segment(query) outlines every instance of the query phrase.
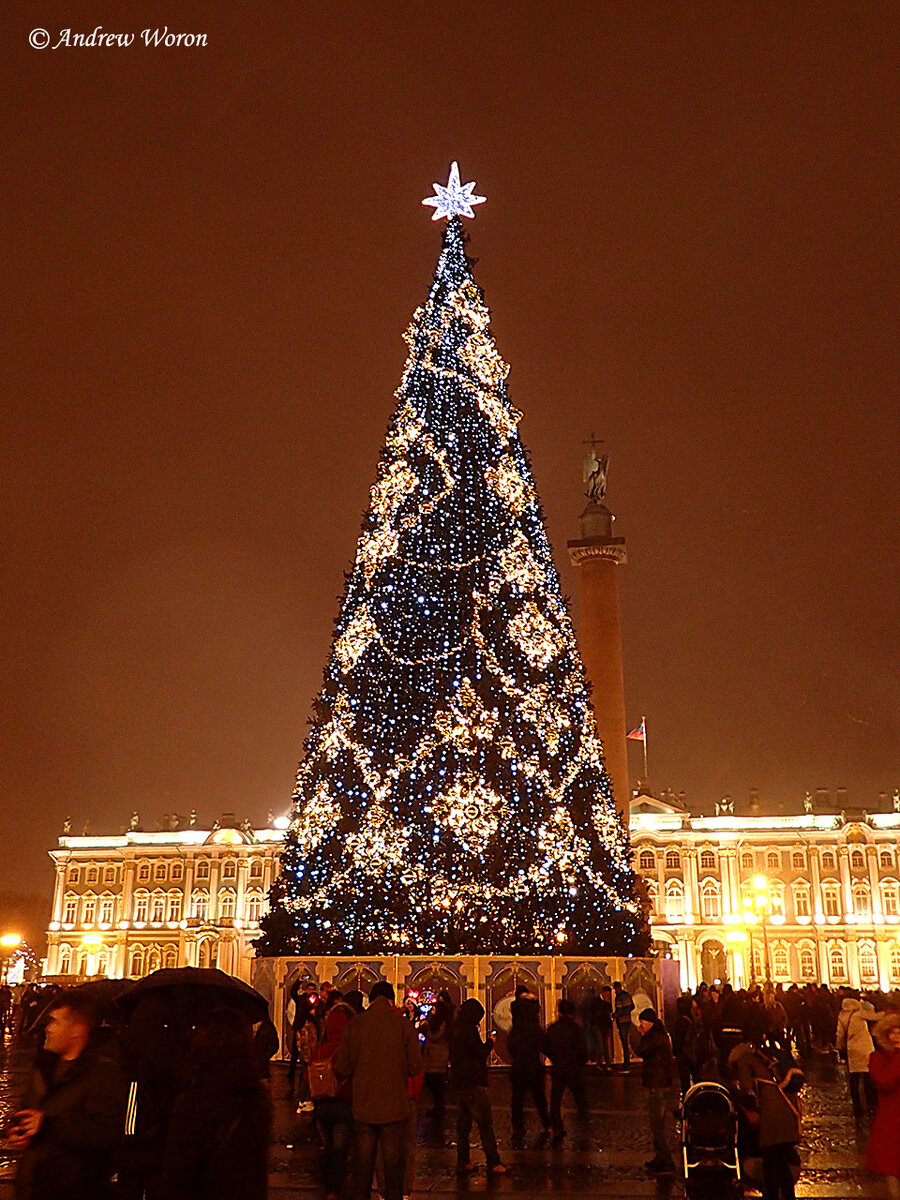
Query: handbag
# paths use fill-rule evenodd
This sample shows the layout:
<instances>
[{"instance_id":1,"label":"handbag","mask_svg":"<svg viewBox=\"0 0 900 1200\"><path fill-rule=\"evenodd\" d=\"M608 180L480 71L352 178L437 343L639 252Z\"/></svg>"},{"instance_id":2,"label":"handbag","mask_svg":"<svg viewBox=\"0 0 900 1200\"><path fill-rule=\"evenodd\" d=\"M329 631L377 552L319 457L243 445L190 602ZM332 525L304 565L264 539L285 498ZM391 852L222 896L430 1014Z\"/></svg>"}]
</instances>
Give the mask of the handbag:
<instances>
[{"instance_id":1,"label":"handbag","mask_svg":"<svg viewBox=\"0 0 900 1200\"><path fill-rule=\"evenodd\" d=\"M339 1083L334 1067L334 1055L313 1059L307 1066L309 1090L312 1100L335 1097L338 1093Z\"/></svg>"}]
</instances>

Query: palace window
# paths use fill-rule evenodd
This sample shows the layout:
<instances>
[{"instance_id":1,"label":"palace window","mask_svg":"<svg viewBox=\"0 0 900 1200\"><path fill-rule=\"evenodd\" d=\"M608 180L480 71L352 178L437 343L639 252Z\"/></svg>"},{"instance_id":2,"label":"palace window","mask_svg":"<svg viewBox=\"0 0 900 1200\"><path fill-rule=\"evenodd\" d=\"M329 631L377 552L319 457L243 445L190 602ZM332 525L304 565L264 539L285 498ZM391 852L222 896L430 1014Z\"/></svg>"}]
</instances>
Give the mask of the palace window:
<instances>
[{"instance_id":1,"label":"palace window","mask_svg":"<svg viewBox=\"0 0 900 1200\"><path fill-rule=\"evenodd\" d=\"M860 976L862 980L868 983L873 983L877 981L877 961L874 949L869 945L862 945L859 950L859 962Z\"/></svg>"},{"instance_id":2,"label":"palace window","mask_svg":"<svg viewBox=\"0 0 900 1200\"><path fill-rule=\"evenodd\" d=\"M842 947L838 945L832 945L829 952L829 961L832 980L837 981L841 981L846 980L847 976L845 955Z\"/></svg>"},{"instance_id":3,"label":"palace window","mask_svg":"<svg viewBox=\"0 0 900 1200\"><path fill-rule=\"evenodd\" d=\"M65 901L65 905L64 909L63 922L67 924L75 924L77 920L78 898L73 895L67 895Z\"/></svg>"},{"instance_id":4,"label":"palace window","mask_svg":"<svg viewBox=\"0 0 900 1200\"><path fill-rule=\"evenodd\" d=\"M144 972L144 949L140 946L136 946L131 950L130 965L130 975L133 977L138 976L142 976Z\"/></svg>"},{"instance_id":5,"label":"palace window","mask_svg":"<svg viewBox=\"0 0 900 1200\"><path fill-rule=\"evenodd\" d=\"M202 858L197 860L196 869L196 878L199 880L205 880L209 878L210 870L209 859Z\"/></svg>"},{"instance_id":6,"label":"palace window","mask_svg":"<svg viewBox=\"0 0 900 1200\"><path fill-rule=\"evenodd\" d=\"M752 975L758 980L763 977L763 972L761 951L758 947L754 946L751 952Z\"/></svg>"},{"instance_id":7,"label":"palace window","mask_svg":"<svg viewBox=\"0 0 900 1200\"><path fill-rule=\"evenodd\" d=\"M850 861L850 865L853 870L861 871L865 869L865 859L862 849L856 848L851 852Z\"/></svg>"},{"instance_id":8,"label":"palace window","mask_svg":"<svg viewBox=\"0 0 900 1200\"><path fill-rule=\"evenodd\" d=\"M801 850L795 850L792 854L792 867L796 870L805 870L806 864L806 858L805 853Z\"/></svg>"},{"instance_id":9,"label":"palace window","mask_svg":"<svg viewBox=\"0 0 900 1200\"><path fill-rule=\"evenodd\" d=\"M138 864L137 875L138 882L145 883L150 881L150 864L146 861L142 861Z\"/></svg>"},{"instance_id":10,"label":"palace window","mask_svg":"<svg viewBox=\"0 0 900 1200\"><path fill-rule=\"evenodd\" d=\"M782 866L780 852L772 850L768 852L766 857L767 867L768 871L780 871Z\"/></svg>"},{"instance_id":11,"label":"palace window","mask_svg":"<svg viewBox=\"0 0 900 1200\"><path fill-rule=\"evenodd\" d=\"M99 868L96 864L92 864L87 868L86 882L89 884L95 884L99 882Z\"/></svg>"},{"instance_id":12,"label":"palace window","mask_svg":"<svg viewBox=\"0 0 900 1200\"><path fill-rule=\"evenodd\" d=\"M155 869L155 877L156 881L165 881L167 876L167 866L166 862L161 860L157 862Z\"/></svg>"},{"instance_id":13,"label":"palace window","mask_svg":"<svg viewBox=\"0 0 900 1200\"><path fill-rule=\"evenodd\" d=\"M657 884L649 880L646 885L651 915L658 915L659 911L659 901Z\"/></svg>"},{"instance_id":14,"label":"palace window","mask_svg":"<svg viewBox=\"0 0 900 1200\"><path fill-rule=\"evenodd\" d=\"M898 908L898 889L897 884L892 881L887 881L882 883L881 887L884 915L888 917L896 918L900 912Z\"/></svg>"},{"instance_id":15,"label":"palace window","mask_svg":"<svg viewBox=\"0 0 900 1200\"><path fill-rule=\"evenodd\" d=\"M746 852L741 855L741 869L747 871L752 871L754 868L754 861L752 853Z\"/></svg>"},{"instance_id":16,"label":"palace window","mask_svg":"<svg viewBox=\"0 0 900 1200\"><path fill-rule=\"evenodd\" d=\"M810 917L810 892L808 886L799 886L794 889L794 901L795 915L798 917Z\"/></svg>"},{"instance_id":17,"label":"palace window","mask_svg":"<svg viewBox=\"0 0 900 1200\"><path fill-rule=\"evenodd\" d=\"M151 921L155 923L162 923L165 919L165 895L161 892L155 892L152 899Z\"/></svg>"},{"instance_id":18,"label":"palace window","mask_svg":"<svg viewBox=\"0 0 900 1200\"><path fill-rule=\"evenodd\" d=\"M175 923L180 921L182 917L182 894L179 892L169 892L168 900L167 920L171 923Z\"/></svg>"},{"instance_id":19,"label":"palace window","mask_svg":"<svg viewBox=\"0 0 900 1200\"><path fill-rule=\"evenodd\" d=\"M211 938L206 938L199 943L198 950L198 965L202 968L211 967L215 967L217 962L217 943Z\"/></svg>"},{"instance_id":20,"label":"palace window","mask_svg":"<svg viewBox=\"0 0 900 1200\"><path fill-rule=\"evenodd\" d=\"M60 948L58 965L60 974L70 974L72 969L72 951L70 946L65 945Z\"/></svg>"},{"instance_id":21,"label":"palace window","mask_svg":"<svg viewBox=\"0 0 900 1200\"><path fill-rule=\"evenodd\" d=\"M798 952L799 969L801 978L805 980L810 980L814 979L816 974L815 963L815 954L812 948L806 946L800 948Z\"/></svg>"},{"instance_id":22,"label":"palace window","mask_svg":"<svg viewBox=\"0 0 900 1200\"><path fill-rule=\"evenodd\" d=\"M249 877L252 880L261 880L263 876L263 861L259 858L254 858L250 860Z\"/></svg>"},{"instance_id":23,"label":"palace window","mask_svg":"<svg viewBox=\"0 0 900 1200\"><path fill-rule=\"evenodd\" d=\"M68 873L68 880L70 884L75 885L80 884L80 869L78 865L69 866Z\"/></svg>"},{"instance_id":24,"label":"palace window","mask_svg":"<svg viewBox=\"0 0 900 1200\"><path fill-rule=\"evenodd\" d=\"M176 860L171 863L170 872L170 879L174 882L178 882L182 880L183 876L183 865L181 861Z\"/></svg>"},{"instance_id":25,"label":"palace window","mask_svg":"<svg viewBox=\"0 0 900 1200\"><path fill-rule=\"evenodd\" d=\"M263 898L260 893L253 892L248 894L246 906L247 918L250 922L257 923L261 920Z\"/></svg>"},{"instance_id":26,"label":"palace window","mask_svg":"<svg viewBox=\"0 0 900 1200\"><path fill-rule=\"evenodd\" d=\"M147 965L148 973L154 972L160 969L161 965L161 954L158 947L152 947L148 954Z\"/></svg>"},{"instance_id":27,"label":"palace window","mask_svg":"<svg viewBox=\"0 0 900 1200\"><path fill-rule=\"evenodd\" d=\"M656 856L653 850L645 849L640 852L639 859L639 868L642 870L655 870L656 866Z\"/></svg>"},{"instance_id":28,"label":"palace window","mask_svg":"<svg viewBox=\"0 0 900 1200\"><path fill-rule=\"evenodd\" d=\"M173 947L169 947L165 949L163 963L165 968L172 969L177 966L177 950Z\"/></svg>"},{"instance_id":29,"label":"palace window","mask_svg":"<svg viewBox=\"0 0 900 1200\"><path fill-rule=\"evenodd\" d=\"M892 870L894 865L893 856L892 852L888 849L881 849L879 859L881 869L886 870Z\"/></svg>"},{"instance_id":30,"label":"palace window","mask_svg":"<svg viewBox=\"0 0 900 1200\"><path fill-rule=\"evenodd\" d=\"M704 849L700 855L700 868L703 870L716 870L716 856L714 851L710 849Z\"/></svg>"},{"instance_id":31,"label":"palace window","mask_svg":"<svg viewBox=\"0 0 900 1200\"><path fill-rule=\"evenodd\" d=\"M827 917L836 917L840 915L840 892L838 884L831 884L827 885L823 884L822 889L824 912Z\"/></svg>"},{"instance_id":32,"label":"palace window","mask_svg":"<svg viewBox=\"0 0 900 1200\"><path fill-rule=\"evenodd\" d=\"M135 902L134 919L138 922L145 922L148 920L149 908L149 896L147 892L137 892L135 895Z\"/></svg>"},{"instance_id":33,"label":"palace window","mask_svg":"<svg viewBox=\"0 0 900 1200\"><path fill-rule=\"evenodd\" d=\"M900 979L900 949L896 945L891 948L889 955L889 962L891 977L895 982Z\"/></svg>"},{"instance_id":34,"label":"palace window","mask_svg":"<svg viewBox=\"0 0 900 1200\"><path fill-rule=\"evenodd\" d=\"M684 913L684 898L683 887L679 881L670 881L666 887L666 918L668 923L676 923L682 920Z\"/></svg>"},{"instance_id":35,"label":"palace window","mask_svg":"<svg viewBox=\"0 0 900 1200\"><path fill-rule=\"evenodd\" d=\"M782 945L777 945L773 950L773 973L776 979L788 979L790 976L789 955L786 947Z\"/></svg>"},{"instance_id":36,"label":"palace window","mask_svg":"<svg viewBox=\"0 0 900 1200\"><path fill-rule=\"evenodd\" d=\"M209 895L205 892L195 892L193 898L193 911L196 918L204 921L208 919L209 909Z\"/></svg>"},{"instance_id":37,"label":"palace window","mask_svg":"<svg viewBox=\"0 0 900 1200\"><path fill-rule=\"evenodd\" d=\"M236 860L232 858L229 858L224 861L222 875L223 879L232 880L236 878L237 870Z\"/></svg>"},{"instance_id":38,"label":"palace window","mask_svg":"<svg viewBox=\"0 0 900 1200\"><path fill-rule=\"evenodd\" d=\"M852 890L853 904L854 910L858 918L867 921L871 919L871 898L868 885L859 883L853 886Z\"/></svg>"},{"instance_id":39,"label":"palace window","mask_svg":"<svg viewBox=\"0 0 900 1200\"><path fill-rule=\"evenodd\" d=\"M114 919L114 898L111 896L105 896L101 899L100 912L100 922L104 924L111 924Z\"/></svg>"},{"instance_id":40,"label":"palace window","mask_svg":"<svg viewBox=\"0 0 900 1200\"><path fill-rule=\"evenodd\" d=\"M87 896L83 899L82 910L82 923L85 925L93 925L96 918L96 898L92 896Z\"/></svg>"},{"instance_id":41,"label":"palace window","mask_svg":"<svg viewBox=\"0 0 900 1200\"><path fill-rule=\"evenodd\" d=\"M219 911L222 918L231 919L235 917L236 901L236 897L234 891L227 889L220 894L219 903Z\"/></svg>"},{"instance_id":42,"label":"palace window","mask_svg":"<svg viewBox=\"0 0 900 1200\"><path fill-rule=\"evenodd\" d=\"M681 858L679 850L670 850L666 852L665 863L666 870L677 870L681 868Z\"/></svg>"},{"instance_id":43,"label":"palace window","mask_svg":"<svg viewBox=\"0 0 900 1200\"><path fill-rule=\"evenodd\" d=\"M115 883L117 876L117 868L115 864L109 863L104 870L104 883Z\"/></svg>"},{"instance_id":44,"label":"palace window","mask_svg":"<svg viewBox=\"0 0 900 1200\"><path fill-rule=\"evenodd\" d=\"M701 886L701 907L703 919L710 922L719 921L721 912L720 895L718 884L712 880L705 880Z\"/></svg>"},{"instance_id":45,"label":"palace window","mask_svg":"<svg viewBox=\"0 0 900 1200\"><path fill-rule=\"evenodd\" d=\"M831 850L823 850L821 857L821 864L823 869L834 870L836 866L836 861L834 852Z\"/></svg>"}]
</instances>

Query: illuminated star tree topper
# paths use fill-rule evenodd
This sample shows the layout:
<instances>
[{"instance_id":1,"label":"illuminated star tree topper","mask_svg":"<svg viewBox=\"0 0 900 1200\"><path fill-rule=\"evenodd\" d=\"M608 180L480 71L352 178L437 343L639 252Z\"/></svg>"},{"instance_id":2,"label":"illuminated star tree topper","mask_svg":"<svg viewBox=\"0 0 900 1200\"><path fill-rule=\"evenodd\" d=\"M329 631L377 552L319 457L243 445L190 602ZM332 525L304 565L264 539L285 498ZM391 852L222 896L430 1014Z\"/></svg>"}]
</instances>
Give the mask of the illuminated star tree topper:
<instances>
[{"instance_id":1,"label":"illuminated star tree topper","mask_svg":"<svg viewBox=\"0 0 900 1200\"><path fill-rule=\"evenodd\" d=\"M435 207L432 220L457 216L475 217L471 206L485 202L486 197L473 195L474 182L461 185L458 163L454 161L450 167L447 187L437 183L433 185L436 195L422 200L422 205Z\"/></svg>"}]
</instances>

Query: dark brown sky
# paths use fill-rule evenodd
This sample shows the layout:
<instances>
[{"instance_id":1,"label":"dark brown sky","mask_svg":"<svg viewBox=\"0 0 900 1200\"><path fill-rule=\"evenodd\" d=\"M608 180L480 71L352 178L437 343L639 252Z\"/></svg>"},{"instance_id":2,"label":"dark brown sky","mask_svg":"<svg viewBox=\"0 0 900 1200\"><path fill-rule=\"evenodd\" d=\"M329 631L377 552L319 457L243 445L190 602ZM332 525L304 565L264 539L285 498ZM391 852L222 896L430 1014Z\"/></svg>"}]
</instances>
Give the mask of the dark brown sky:
<instances>
[{"instance_id":1,"label":"dark brown sky","mask_svg":"<svg viewBox=\"0 0 900 1200\"><path fill-rule=\"evenodd\" d=\"M115 832L130 812L239 810L257 820L286 806L306 723L405 355L400 333L430 285L440 234L420 202L454 157L488 200L470 226L477 277L491 306L566 590L577 587L563 554L580 510L580 440L596 429L613 453L609 499L630 547L622 588L629 721L647 713L652 781L709 801L756 786L767 803L798 803L805 788L846 786L861 803L899 784L896 288L897 12L896 4L518 3L266 5L33 1L6 9L3 321L9 334L3 423L2 886L45 886L44 854L66 815ZM96 24L117 33L158 26L208 34L207 49L30 49L30 29L90 31Z\"/></svg>"}]
</instances>

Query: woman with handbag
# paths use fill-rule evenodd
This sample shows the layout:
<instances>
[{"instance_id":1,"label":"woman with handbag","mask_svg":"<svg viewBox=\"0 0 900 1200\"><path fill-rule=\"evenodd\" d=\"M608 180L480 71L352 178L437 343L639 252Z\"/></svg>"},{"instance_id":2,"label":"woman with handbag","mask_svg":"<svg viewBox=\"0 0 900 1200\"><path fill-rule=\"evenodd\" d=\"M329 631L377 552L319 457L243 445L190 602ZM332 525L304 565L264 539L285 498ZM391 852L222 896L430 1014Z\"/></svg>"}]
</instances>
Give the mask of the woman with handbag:
<instances>
[{"instance_id":1,"label":"woman with handbag","mask_svg":"<svg viewBox=\"0 0 900 1200\"><path fill-rule=\"evenodd\" d=\"M315 1119L322 1146L322 1169L326 1200L339 1200L341 1194L353 1130L351 1078L341 1078L334 1069L334 1061L344 1029L354 1014L354 1009L342 1001L340 993L331 992L338 999L330 1001L324 1020L324 1041L313 1049L308 1068L308 1083L315 1111Z\"/></svg>"},{"instance_id":2,"label":"woman with handbag","mask_svg":"<svg viewBox=\"0 0 900 1200\"><path fill-rule=\"evenodd\" d=\"M744 1039L732 1050L728 1060L742 1094L751 1104L743 1110L757 1130L763 1173L762 1200L795 1200L795 1184L799 1160L796 1148L801 1136L801 1118L798 1094L804 1079L803 1071L791 1063L780 1063L760 1051L758 1030L745 1030Z\"/></svg>"}]
</instances>

